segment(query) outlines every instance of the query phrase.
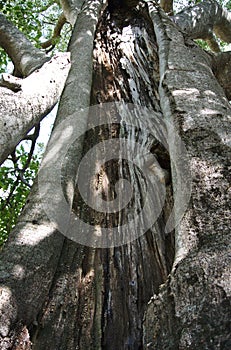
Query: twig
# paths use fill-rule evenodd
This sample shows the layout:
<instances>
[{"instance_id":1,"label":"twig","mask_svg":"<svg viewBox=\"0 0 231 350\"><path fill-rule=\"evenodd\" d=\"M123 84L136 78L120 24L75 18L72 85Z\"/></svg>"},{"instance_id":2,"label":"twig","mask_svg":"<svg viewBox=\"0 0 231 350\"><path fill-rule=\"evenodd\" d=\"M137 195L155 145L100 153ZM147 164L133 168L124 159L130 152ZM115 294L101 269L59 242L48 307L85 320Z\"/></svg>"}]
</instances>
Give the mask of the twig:
<instances>
[{"instance_id":1,"label":"twig","mask_svg":"<svg viewBox=\"0 0 231 350\"><path fill-rule=\"evenodd\" d=\"M59 18L57 23L54 29L54 30L53 34L51 38L45 42L41 43L41 47L44 49L50 48L51 46L55 46L56 43L58 38L60 37L61 33L61 31L63 27L66 22L66 19L63 13L62 13Z\"/></svg>"},{"instance_id":2,"label":"twig","mask_svg":"<svg viewBox=\"0 0 231 350\"><path fill-rule=\"evenodd\" d=\"M25 180L24 176L25 172L29 166L34 152L36 142L39 135L40 128L40 124L39 124L35 126L34 134L28 135L21 141L25 140L29 140L32 141L32 142L29 154L26 162L22 169L21 170L18 166L18 160L20 159L20 155L18 158L16 155L16 149L11 155L11 159L14 165L14 169L15 175L17 171L18 172L18 176L17 176L13 186L4 204L2 209L5 209L9 204L10 206L10 201L20 181L28 187L31 188L31 185Z\"/></svg>"}]
</instances>

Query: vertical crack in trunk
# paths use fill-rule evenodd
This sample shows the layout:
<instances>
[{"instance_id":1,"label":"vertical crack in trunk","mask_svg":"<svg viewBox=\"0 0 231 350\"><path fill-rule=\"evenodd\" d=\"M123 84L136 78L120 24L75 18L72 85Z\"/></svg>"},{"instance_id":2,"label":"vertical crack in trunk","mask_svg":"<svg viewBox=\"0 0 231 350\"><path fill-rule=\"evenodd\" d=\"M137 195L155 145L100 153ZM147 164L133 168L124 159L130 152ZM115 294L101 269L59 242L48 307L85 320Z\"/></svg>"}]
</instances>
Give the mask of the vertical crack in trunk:
<instances>
[{"instance_id":1,"label":"vertical crack in trunk","mask_svg":"<svg viewBox=\"0 0 231 350\"><path fill-rule=\"evenodd\" d=\"M34 350L79 349L142 349L142 323L147 304L154 293L158 293L159 287L165 281L171 269L174 257L174 233L164 234L165 224L172 208L172 192L171 183L167 179L165 205L157 221L144 235L134 234L140 227L133 227L133 231L126 234L139 238L123 245L105 249L84 247L67 240L64 246L63 253L49 297L40 318L38 330L34 337ZM142 129L142 116L138 115L140 128L133 127L132 118L136 117L125 109L128 102L154 111L154 115L161 116L158 93L159 73L158 50L152 24L144 6L136 9L127 8L122 12L112 6L105 10L96 30L94 56L94 68L91 103L102 105L107 102L123 101L125 114L127 114L126 124L123 115L112 109L107 116L107 124L90 129L86 134L83 156L96 144L105 140L119 138L146 145L155 156L166 173L170 173L170 162L168 152L161 143ZM95 192L99 192L104 200L109 202L117 197L116 184L121 177L131 182L135 193L127 207L116 213L103 213L95 211L86 204L76 188L73 209L82 220L96 227L117 228L120 236L119 227L128 221L131 210L140 212L144 204L147 183L138 167L123 159L112 159L97 169L97 158L102 155L96 154L95 168L97 174L92 185ZM89 128L94 117L103 117L89 115ZM150 118L150 123L155 124L155 117Z\"/></svg>"}]
</instances>

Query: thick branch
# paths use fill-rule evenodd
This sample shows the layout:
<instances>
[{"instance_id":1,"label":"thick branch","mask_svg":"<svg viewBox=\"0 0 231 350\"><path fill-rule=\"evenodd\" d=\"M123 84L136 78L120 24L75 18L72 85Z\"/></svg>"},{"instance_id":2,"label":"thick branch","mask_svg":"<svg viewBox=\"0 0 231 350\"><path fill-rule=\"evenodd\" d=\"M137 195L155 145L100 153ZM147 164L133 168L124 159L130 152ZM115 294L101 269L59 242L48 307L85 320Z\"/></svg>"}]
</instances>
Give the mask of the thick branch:
<instances>
[{"instance_id":1,"label":"thick branch","mask_svg":"<svg viewBox=\"0 0 231 350\"><path fill-rule=\"evenodd\" d=\"M60 3L62 7L64 15L67 21L73 26L74 26L76 19L85 1L83 0L79 1L75 0L60 0Z\"/></svg>"},{"instance_id":2,"label":"thick branch","mask_svg":"<svg viewBox=\"0 0 231 350\"><path fill-rule=\"evenodd\" d=\"M49 112L57 102L60 96L70 67L69 54L63 54L54 57L50 62L45 64L41 69L34 72L28 77L24 79L16 78L6 74L3 76L4 84L9 88L1 87L0 90L0 102L1 106L0 117L1 130L0 135L0 163L2 163L13 150L18 143L24 138L30 129L49 113ZM16 93L12 91L19 91Z\"/></svg>"},{"instance_id":3,"label":"thick branch","mask_svg":"<svg viewBox=\"0 0 231 350\"><path fill-rule=\"evenodd\" d=\"M6 52L12 60L17 71L23 76L27 76L32 73L36 69L41 67L45 62L49 61L49 57L48 57L42 52L38 49L34 47L31 43L11 22L6 19L4 15L0 13L0 45Z\"/></svg>"},{"instance_id":4,"label":"thick branch","mask_svg":"<svg viewBox=\"0 0 231 350\"><path fill-rule=\"evenodd\" d=\"M175 23L185 32L193 39L202 39L206 40L210 44L211 41L215 51L219 51L217 45L214 46L214 33L222 40L228 43L231 43L231 14L227 10L222 8L215 0L210 0L208 1L204 1L192 7L188 7L176 15L174 18Z\"/></svg>"}]
</instances>

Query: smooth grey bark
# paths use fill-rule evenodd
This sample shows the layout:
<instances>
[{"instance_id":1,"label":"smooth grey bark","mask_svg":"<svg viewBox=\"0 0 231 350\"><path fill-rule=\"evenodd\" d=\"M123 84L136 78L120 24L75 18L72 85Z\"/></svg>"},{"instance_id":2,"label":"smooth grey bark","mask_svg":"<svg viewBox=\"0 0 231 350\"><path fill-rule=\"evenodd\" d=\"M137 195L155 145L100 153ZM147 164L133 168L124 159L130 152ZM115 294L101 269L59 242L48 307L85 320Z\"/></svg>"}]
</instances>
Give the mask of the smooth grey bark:
<instances>
[{"instance_id":1,"label":"smooth grey bark","mask_svg":"<svg viewBox=\"0 0 231 350\"><path fill-rule=\"evenodd\" d=\"M12 233L1 254L1 264L0 279L1 283L0 318L0 345L2 350L11 348L20 337L23 330L21 323L28 326L37 324L37 318L52 283L64 240L64 236L58 232L56 226L47 216L43 206L44 198L41 198L42 178L38 187L38 179L36 180L23 212L20 217L17 224ZM78 50L78 60L72 58L72 68L60 104L57 121L59 123L83 106L89 105L91 88L92 68L90 61L92 57L94 33L101 7L101 1L90 1L81 14L76 22L72 42L70 46L71 55L76 57L76 53L73 54L72 50ZM76 172L75 163L78 158L74 152L68 160L69 168L67 174L68 180L64 178L64 183L63 187L65 192L65 179L68 186L70 180L75 182ZM62 146L62 139L56 140L51 138L46 151L54 151L54 161L59 164L59 150ZM49 196L53 197L54 193L48 190L45 200L49 203ZM71 193L67 191L70 205L72 201ZM45 155L41 168L45 166L47 160ZM77 80L73 73L81 72ZM77 99L73 109L73 99ZM48 179L44 178L44 187ZM92 29L92 35L88 34ZM63 106L66 99L66 107ZM85 119L81 123L86 124ZM65 138L65 130L63 132Z\"/></svg>"},{"instance_id":2,"label":"smooth grey bark","mask_svg":"<svg viewBox=\"0 0 231 350\"><path fill-rule=\"evenodd\" d=\"M2 84L6 87L0 87L0 102L1 106L0 115L0 165L10 155L18 144L36 124L38 124L52 109L58 101L62 92L68 73L70 66L70 55L67 53L54 56L49 62L44 64L42 68L34 72L28 77L24 79L17 78L6 73L2 77Z\"/></svg>"},{"instance_id":3,"label":"smooth grey bark","mask_svg":"<svg viewBox=\"0 0 231 350\"><path fill-rule=\"evenodd\" d=\"M77 119L76 122L77 128L83 136L74 144L74 148L69 150L68 156L66 162L67 175L66 180L69 184L70 191L66 193L71 207L74 195L74 189L75 185L77 168L81 158L84 135L87 127L88 117L88 108L90 104L92 77L92 72L93 68L92 63L94 39L94 35L97 23L103 7L104 7L104 1L97 0L91 1L89 0L84 2L84 6L78 16L69 45L69 49L71 53L71 67L69 75L67 79L62 98L59 105L58 115L56 119L55 125L59 125L60 122L65 123L66 119L67 122L65 126L68 130L69 126L68 118L70 121L75 115ZM80 115L79 111L83 111Z\"/></svg>"},{"instance_id":4,"label":"smooth grey bark","mask_svg":"<svg viewBox=\"0 0 231 350\"><path fill-rule=\"evenodd\" d=\"M49 61L50 58L41 51L33 46L27 38L9 21L5 17L1 12L0 15L0 46L4 49L11 59L13 63L18 74L24 77L29 75L35 70L41 67L45 62Z\"/></svg>"},{"instance_id":5,"label":"smooth grey bark","mask_svg":"<svg viewBox=\"0 0 231 350\"><path fill-rule=\"evenodd\" d=\"M192 39L205 39L214 51L220 51L215 39L214 34L219 38L225 42L230 43L231 41L231 15L226 9L222 8L218 2L214 0L207 1L203 1L196 5L191 7L186 8L179 13L173 17L174 22Z\"/></svg>"},{"instance_id":6,"label":"smooth grey bark","mask_svg":"<svg viewBox=\"0 0 231 350\"><path fill-rule=\"evenodd\" d=\"M148 308L144 325L144 349L228 349L230 345L228 326L230 315L229 309L230 301L230 272L229 249L230 235L229 220L230 216L228 167L230 156L230 134L231 130L230 119L231 112L229 104L220 86L214 78L208 58L199 48L185 39L163 14L150 5L150 9L157 38L160 52L160 83L159 90L162 109L166 119L171 121L183 139L190 157L189 167L192 179L192 190L190 202L183 218L175 230L176 248L176 254L173 268L166 283L162 286L159 293L153 297ZM170 157L174 157L176 146L174 140L170 135ZM172 172L173 182L173 189L178 180L179 172L176 167ZM182 200L175 196L174 201Z\"/></svg>"},{"instance_id":7,"label":"smooth grey bark","mask_svg":"<svg viewBox=\"0 0 231 350\"><path fill-rule=\"evenodd\" d=\"M215 35L226 43L231 43L231 14L225 9L215 0L211 0L209 1L203 1L193 6L190 6L184 9L171 18L182 30L190 39L201 39L206 41L212 51L217 52L221 51ZM230 92L229 75L230 69L229 60L229 53L222 53L217 56L210 55L213 60L213 70L220 84L223 88L228 99L230 99ZM166 13L170 14L172 6L172 1L161 1L160 4Z\"/></svg>"},{"instance_id":8,"label":"smooth grey bark","mask_svg":"<svg viewBox=\"0 0 231 350\"><path fill-rule=\"evenodd\" d=\"M82 1L76 0L60 0L60 3L62 7L64 15L65 15L67 21L74 27L75 22L77 17L80 12L85 0L80 0Z\"/></svg>"}]
</instances>

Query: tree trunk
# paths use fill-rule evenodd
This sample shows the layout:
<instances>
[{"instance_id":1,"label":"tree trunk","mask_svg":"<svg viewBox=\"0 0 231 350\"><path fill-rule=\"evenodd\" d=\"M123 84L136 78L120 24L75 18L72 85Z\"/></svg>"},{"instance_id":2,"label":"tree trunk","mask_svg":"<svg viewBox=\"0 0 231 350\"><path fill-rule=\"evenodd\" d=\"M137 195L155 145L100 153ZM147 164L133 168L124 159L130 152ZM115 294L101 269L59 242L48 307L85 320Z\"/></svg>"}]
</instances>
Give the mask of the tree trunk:
<instances>
[{"instance_id":1,"label":"tree trunk","mask_svg":"<svg viewBox=\"0 0 231 350\"><path fill-rule=\"evenodd\" d=\"M42 350L109 349L228 349L228 307L230 291L228 281L228 189L228 162L229 148L228 139L230 106L212 71L212 59L185 36L152 1L137 8L130 2L111 1L109 7L103 8L100 1L89 1L85 11L78 16L70 46L72 57L72 66L60 104L56 125L41 168L39 177L23 213L3 253L1 317L0 328L1 349L31 349ZM53 191L58 185L55 179L59 170L62 175L65 199L79 220L79 226L69 226L65 240L56 230L63 232L66 224L64 214L59 221L62 197ZM120 201L116 212L116 196L129 197L125 184L117 185L122 177L133 185L131 199L125 209ZM75 178L81 157L90 161L84 167L85 173L80 174L76 185ZM85 137L76 139L71 132L66 146L69 131L77 127ZM81 191L81 184L91 179L84 201ZM102 145L90 157L88 152L98 144ZM98 205L107 203L104 211L97 210ZM58 220L50 224L51 214ZM85 110L89 104L98 106ZM93 51L93 66L89 63ZM87 173L93 170L93 178Z\"/></svg>"}]
</instances>

